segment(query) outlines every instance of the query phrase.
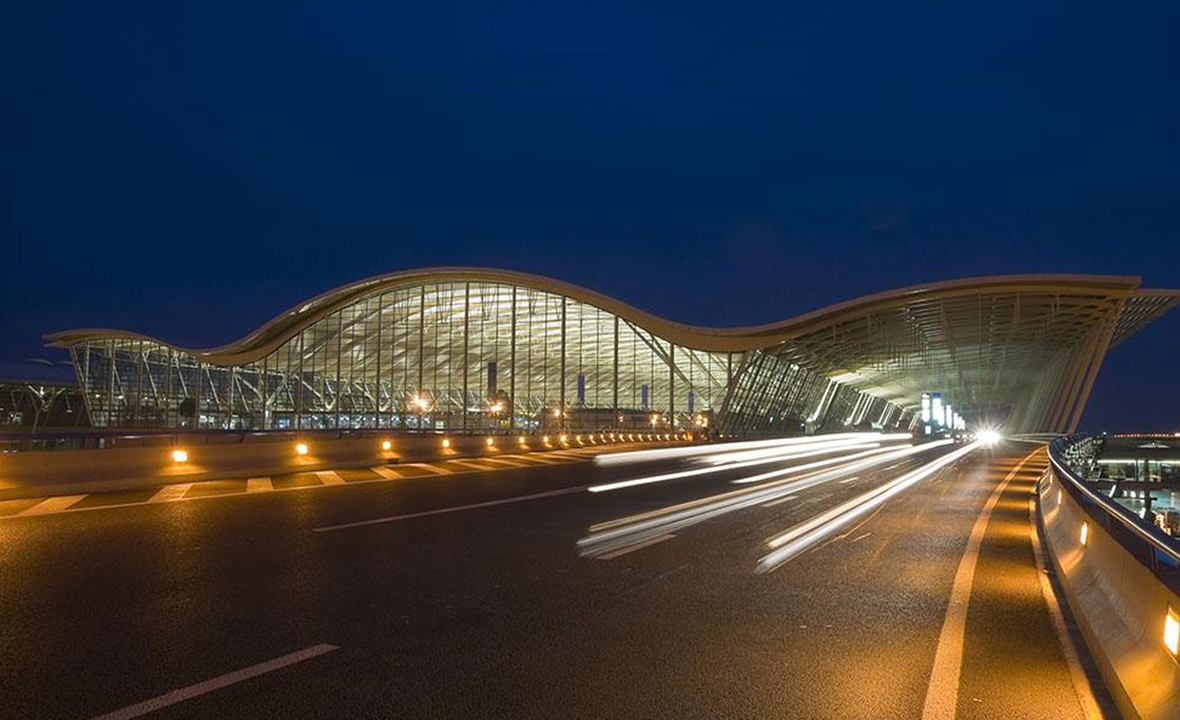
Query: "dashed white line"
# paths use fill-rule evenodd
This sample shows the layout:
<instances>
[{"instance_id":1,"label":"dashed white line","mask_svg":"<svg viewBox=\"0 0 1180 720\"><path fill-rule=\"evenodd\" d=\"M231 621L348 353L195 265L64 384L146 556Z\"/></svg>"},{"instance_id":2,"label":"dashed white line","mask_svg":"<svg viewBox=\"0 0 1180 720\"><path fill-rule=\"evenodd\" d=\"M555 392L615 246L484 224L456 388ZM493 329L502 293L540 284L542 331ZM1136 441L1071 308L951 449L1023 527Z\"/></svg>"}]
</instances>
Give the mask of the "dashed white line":
<instances>
[{"instance_id":1,"label":"dashed white line","mask_svg":"<svg viewBox=\"0 0 1180 720\"><path fill-rule=\"evenodd\" d=\"M474 461L458 459L448 461L454 464L474 470L484 471L494 469Z\"/></svg>"},{"instance_id":2,"label":"dashed white line","mask_svg":"<svg viewBox=\"0 0 1180 720\"><path fill-rule=\"evenodd\" d=\"M411 465L428 470L437 474L451 474L454 472L447 468L427 463L412 463Z\"/></svg>"},{"instance_id":3,"label":"dashed white line","mask_svg":"<svg viewBox=\"0 0 1180 720\"><path fill-rule=\"evenodd\" d=\"M17 516L27 516L56 513L64 511L88 496L85 494L52 497L44 500L18 513Z\"/></svg>"},{"instance_id":4,"label":"dashed white line","mask_svg":"<svg viewBox=\"0 0 1180 720\"><path fill-rule=\"evenodd\" d=\"M169 502L179 500L183 498L189 490L193 487L194 483L179 483L162 487L159 491L148 500L149 503Z\"/></svg>"},{"instance_id":5,"label":"dashed white line","mask_svg":"<svg viewBox=\"0 0 1180 720\"><path fill-rule=\"evenodd\" d=\"M273 483L270 477L256 477L247 479L247 493L274 491Z\"/></svg>"},{"instance_id":6,"label":"dashed white line","mask_svg":"<svg viewBox=\"0 0 1180 720\"><path fill-rule=\"evenodd\" d=\"M232 672L192 685L174 690L164 694L118 710L95 717L91 720L129 720L210 692L266 674L307 660L337 650L337 646L326 644L319 644L302 650Z\"/></svg>"},{"instance_id":7,"label":"dashed white line","mask_svg":"<svg viewBox=\"0 0 1180 720\"><path fill-rule=\"evenodd\" d=\"M503 465L516 468L527 467L527 463L518 462L502 458L485 458L481 461Z\"/></svg>"},{"instance_id":8,"label":"dashed white line","mask_svg":"<svg viewBox=\"0 0 1180 720\"><path fill-rule=\"evenodd\" d=\"M324 485L341 485L346 484L345 482L338 472L331 470L322 470L315 473Z\"/></svg>"}]
</instances>

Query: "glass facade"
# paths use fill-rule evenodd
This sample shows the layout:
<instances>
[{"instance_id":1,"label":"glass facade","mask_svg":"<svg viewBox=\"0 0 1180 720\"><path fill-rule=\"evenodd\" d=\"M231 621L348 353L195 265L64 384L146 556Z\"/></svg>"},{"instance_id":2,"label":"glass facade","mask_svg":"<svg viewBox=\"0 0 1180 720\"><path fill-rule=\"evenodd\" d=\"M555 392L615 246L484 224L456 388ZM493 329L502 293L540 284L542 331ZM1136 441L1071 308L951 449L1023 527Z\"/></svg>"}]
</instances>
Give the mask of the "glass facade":
<instances>
[{"instance_id":1,"label":"glass facade","mask_svg":"<svg viewBox=\"0 0 1180 720\"><path fill-rule=\"evenodd\" d=\"M80 340L70 347L94 425L101 427L268 430L374 428L438 431L523 432L557 428L576 430L632 429L661 432L705 428L731 434L780 434L903 420L896 407L783 360L773 350L719 353L674 344L619 316L577 299L517 284L468 281L418 281L377 289L318 319L256 361L227 366L147 339L107 337Z\"/></svg>"}]
</instances>

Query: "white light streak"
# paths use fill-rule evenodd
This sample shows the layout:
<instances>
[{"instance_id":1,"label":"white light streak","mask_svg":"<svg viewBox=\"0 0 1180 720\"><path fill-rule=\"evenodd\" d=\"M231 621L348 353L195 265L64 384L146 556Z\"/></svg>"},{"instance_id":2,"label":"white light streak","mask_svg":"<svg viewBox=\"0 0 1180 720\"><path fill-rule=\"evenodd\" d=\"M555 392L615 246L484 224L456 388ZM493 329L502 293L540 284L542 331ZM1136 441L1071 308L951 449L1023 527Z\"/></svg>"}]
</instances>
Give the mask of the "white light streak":
<instances>
[{"instance_id":1,"label":"white light streak","mask_svg":"<svg viewBox=\"0 0 1180 720\"><path fill-rule=\"evenodd\" d=\"M757 566L757 572L768 572L788 561L893 497L952 463L981 447L981 442L975 442L941 457L901 476L894 480L812 518L771 539L766 544L775 550L760 559ZM929 445L943 445L952 441L947 440Z\"/></svg>"}]
</instances>

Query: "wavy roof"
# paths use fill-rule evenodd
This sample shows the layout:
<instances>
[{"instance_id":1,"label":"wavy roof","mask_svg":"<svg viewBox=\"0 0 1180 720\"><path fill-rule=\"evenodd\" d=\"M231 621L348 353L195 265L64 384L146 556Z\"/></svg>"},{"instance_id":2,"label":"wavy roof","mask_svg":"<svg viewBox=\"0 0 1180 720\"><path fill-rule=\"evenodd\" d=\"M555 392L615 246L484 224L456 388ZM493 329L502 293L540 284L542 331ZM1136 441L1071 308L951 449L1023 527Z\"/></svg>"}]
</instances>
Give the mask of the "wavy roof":
<instances>
[{"instance_id":1,"label":"wavy roof","mask_svg":"<svg viewBox=\"0 0 1180 720\"><path fill-rule=\"evenodd\" d=\"M977 277L917 285L853 299L770 324L735 328L699 327L662 318L595 291L547 277L506 270L444 267L389 273L341 286L296 305L241 339L213 349L182 348L141 334L106 329L79 329L46 334L45 339L51 346L66 346L97 339L138 338L169 346L221 366L257 361L318 320L360 299L395 288L427 283L464 281L518 285L556 294L603 309L672 342L695 349L722 352L767 351L912 409L921 389L947 389L963 407L1009 407L1046 405L1025 411L1053 418L1064 412L1076 420L1105 351L1180 303L1180 290L1142 290L1139 277L1056 274ZM1028 399L1048 385L1072 398L1069 411L1048 408L1056 401Z\"/></svg>"}]
</instances>

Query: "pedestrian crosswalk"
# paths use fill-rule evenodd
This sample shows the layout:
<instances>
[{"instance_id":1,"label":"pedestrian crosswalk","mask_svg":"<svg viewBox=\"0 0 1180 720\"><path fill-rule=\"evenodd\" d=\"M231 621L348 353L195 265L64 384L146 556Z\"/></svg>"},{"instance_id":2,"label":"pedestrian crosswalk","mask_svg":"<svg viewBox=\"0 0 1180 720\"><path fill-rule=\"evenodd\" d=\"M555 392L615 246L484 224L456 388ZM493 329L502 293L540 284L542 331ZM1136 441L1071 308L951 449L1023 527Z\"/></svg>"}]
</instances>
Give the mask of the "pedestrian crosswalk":
<instances>
[{"instance_id":1,"label":"pedestrian crosswalk","mask_svg":"<svg viewBox=\"0 0 1180 720\"><path fill-rule=\"evenodd\" d=\"M0 522L5 520L106 508L167 503L199 499L392 481L414 478L544 467L586 461L598 454L621 450L618 446L595 448L575 448L549 451L501 454L495 456L454 458L432 461L358 468L331 469L272 476L176 483L132 491L119 491L9 500L0 500Z\"/></svg>"}]
</instances>

